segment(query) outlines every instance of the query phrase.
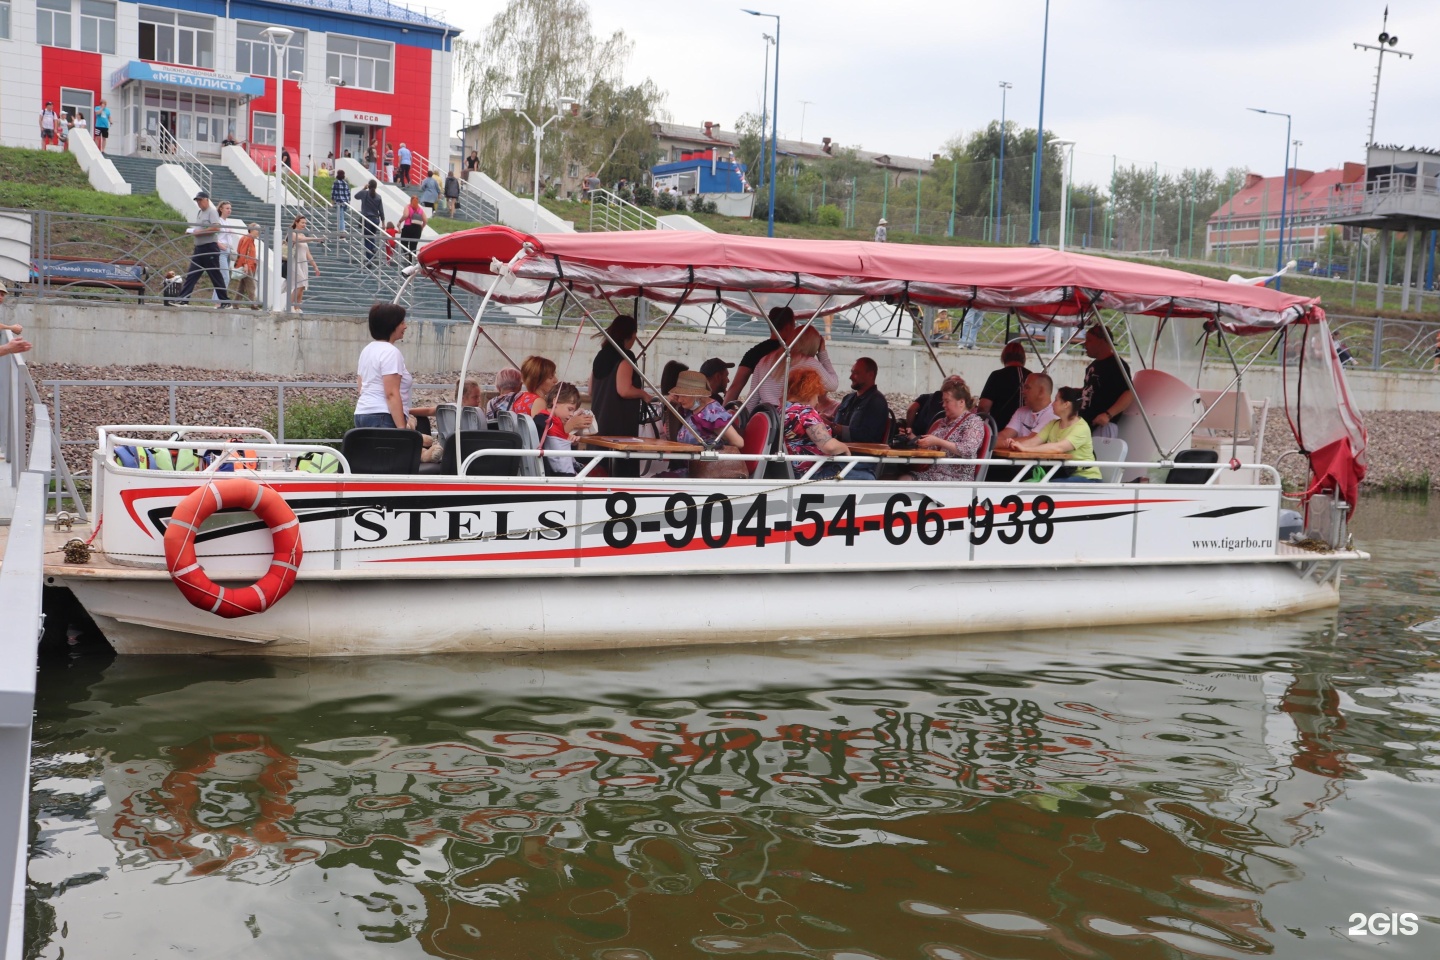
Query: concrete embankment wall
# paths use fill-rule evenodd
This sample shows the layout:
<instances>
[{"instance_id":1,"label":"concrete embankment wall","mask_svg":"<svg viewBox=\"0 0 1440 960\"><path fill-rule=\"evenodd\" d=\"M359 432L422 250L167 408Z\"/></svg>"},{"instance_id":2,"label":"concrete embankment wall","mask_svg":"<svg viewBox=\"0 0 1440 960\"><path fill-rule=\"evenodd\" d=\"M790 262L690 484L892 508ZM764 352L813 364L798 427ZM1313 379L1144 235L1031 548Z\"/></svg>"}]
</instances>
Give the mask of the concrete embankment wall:
<instances>
[{"instance_id":1,"label":"concrete embankment wall","mask_svg":"<svg viewBox=\"0 0 1440 960\"><path fill-rule=\"evenodd\" d=\"M364 318L271 314L266 312L106 305L85 307L21 301L12 304L8 321L23 323L38 363L113 364L162 364L258 372L283 376L320 375L342 379L354 377L357 356L370 339ZM861 345L836 341L830 354L844 384L849 366L862 354L874 358L880 367L879 385L887 394L912 395L938 388L941 375L925 350L917 346ZM584 380L598 345L586 330L577 340L576 329L502 325L485 328L516 362L535 352L556 360L562 378ZM1349 370L1349 385L1361 410L1440 411L1440 376L1424 371L1408 372ZM420 321L411 324L403 346L410 368L418 374L457 370L469 331L469 323ZM665 360L681 360L693 369L711 355L736 361L753 341L666 330L646 371L656 379ZM995 352L946 349L939 354L947 372L963 375L977 390L998 363ZM1283 399L1278 369L1256 365L1246 376L1245 386L1253 399L1269 396L1274 407ZM1057 384L1080 384L1084 359L1066 357L1052 367ZM491 372L507 364L482 337L471 370ZM1206 370L1204 388L1224 388L1233 376L1228 367L1213 365Z\"/></svg>"}]
</instances>

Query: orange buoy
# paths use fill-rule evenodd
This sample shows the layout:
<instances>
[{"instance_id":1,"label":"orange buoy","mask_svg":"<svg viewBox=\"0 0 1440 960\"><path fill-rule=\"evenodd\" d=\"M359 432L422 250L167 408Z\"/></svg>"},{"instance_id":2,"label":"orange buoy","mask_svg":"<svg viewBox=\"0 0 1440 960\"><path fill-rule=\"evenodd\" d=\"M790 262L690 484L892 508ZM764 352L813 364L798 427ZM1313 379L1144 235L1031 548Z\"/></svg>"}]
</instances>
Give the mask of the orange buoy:
<instances>
[{"instance_id":1,"label":"orange buoy","mask_svg":"<svg viewBox=\"0 0 1440 960\"><path fill-rule=\"evenodd\" d=\"M298 521L294 512L276 491L249 479L232 478L218 480L195 490L181 501L170 518L164 539L167 569L183 596L194 606L226 618L234 618L262 612L280 600L294 584L303 554ZM197 560L195 540L200 527L217 509L238 509L253 512L270 530L274 547L269 570L256 582L244 587L222 587L212 582Z\"/></svg>"}]
</instances>

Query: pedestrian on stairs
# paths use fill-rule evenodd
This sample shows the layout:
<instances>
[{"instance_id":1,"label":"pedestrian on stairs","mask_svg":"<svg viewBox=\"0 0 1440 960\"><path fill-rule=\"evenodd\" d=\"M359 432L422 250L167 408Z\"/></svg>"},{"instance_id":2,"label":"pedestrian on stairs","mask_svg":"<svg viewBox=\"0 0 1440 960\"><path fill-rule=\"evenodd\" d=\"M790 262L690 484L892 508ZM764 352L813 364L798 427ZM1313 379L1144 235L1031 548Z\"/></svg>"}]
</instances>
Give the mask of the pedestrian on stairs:
<instances>
[{"instance_id":1,"label":"pedestrian on stairs","mask_svg":"<svg viewBox=\"0 0 1440 960\"><path fill-rule=\"evenodd\" d=\"M394 165L395 159L393 147L387 144L384 155L384 178L386 182L393 182L394 178Z\"/></svg>"},{"instance_id":2,"label":"pedestrian on stairs","mask_svg":"<svg viewBox=\"0 0 1440 960\"><path fill-rule=\"evenodd\" d=\"M220 269L220 258L221 250L217 238L223 227L223 222L217 210L212 206L208 192L201 190L194 197L198 210L191 231L194 238L194 247L183 285L174 301L186 306L202 274L208 276L222 304L229 301L225 278Z\"/></svg>"},{"instance_id":3,"label":"pedestrian on stairs","mask_svg":"<svg viewBox=\"0 0 1440 960\"><path fill-rule=\"evenodd\" d=\"M423 179L418 194L421 205L429 211L429 215L433 215L441 193L437 170Z\"/></svg>"},{"instance_id":4,"label":"pedestrian on stairs","mask_svg":"<svg viewBox=\"0 0 1440 960\"><path fill-rule=\"evenodd\" d=\"M415 262L419 242L426 224L427 217L416 196L411 196L400 220L400 235L402 245L406 248L409 262Z\"/></svg>"},{"instance_id":5,"label":"pedestrian on stairs","mask_svg":"<svg viewBox=\"0 0 1440 960\"><path fill-rule=\"evenodd\" d=\"M376 180L370 179L364 189L360 190L357 196L359 201L367 264L374 260L377 252L377 235L384 218L384 210L383 199L378 193Z\"/></svg>"},{"instance_id":6,"label":"pedestrian on stairs","mask_svg":"<svg viewBox=\"0 0 1440 960\"><path fill-rule=\"evenodd\" d=\"M40 115L40 125L42 144L42 149L52 143L58 143L58 115L53 108L53 101L46 101Z\"/></svg>"},{"instance_id":7,"label":"pedestrian on stairs","mask_svg":"<svg viewBox=\"0 0 1440 960\"><path fill-rule=\"evenodd\" d=\"M412 151L408 148L404 142L401 142L398 150L398 161L399 165L397 179L402 186L408 186L410 181L410 176L412 157Z\"/></svg>"},{"instance_id":8,"label":"pedestrian on stairs","mask_svg":"<svg viewBox=\"0 0 1440 960\"><path fill-rule=\"evenodd\" d=\"M258 265L257 244L260 233L259 223L250 223L246 234L239 239L233 275L236 286L236 307L242 302L249 302L252 308L258 310L260 305L256 297L256 278Z\"/></svg>"},{"instance_id":9,"label":"pedestrian on stairs","mask_svg":"<svg viewBox=\"0 0 1440 960\"><path fill-rule=\"evenodd\" d=\"M455 219L461 192L461 185L453 169L447 175L444 187L444 196L447 201L449 211L448 215L451 219Z\"/></svg>"},{"instance_id":10,"label":"pedestrian on stairs","mask_svg":"<svg viewBox=\"0 0 1440 960\"><path fill-rule=\"evenodd\" d=\"M351 199L351 190L344 170L337 170L331 192L331 199L335 207L336 223L338 233L342 234L346 233L346 215Z\"/></svg>"},{"instance_id":11,"label":"pedestrian on stairs","mask_svg":"<svg viewBox=\"0 0 1440 960\"><path fill-rule=\"evenodd\" d=\"M372 139L365 155L365 164L372 178L377 175L377 155L375 142Z\"/></svg>"},{"instance_id":12,"label":"pedestrian on stairs","mask_svg":"<svg viewBox=\"0 0 1440 960\"><path fill-rule=\"evenodd\" d=\"M321 274L309 249L310 241L324 239L306 234L307 220L304 215L299 215L292 221L292 229L289 240L291 252L289 275L290 313L303 314L301 306L312 272L317 277Z\"/></svg>"}]
</instances>

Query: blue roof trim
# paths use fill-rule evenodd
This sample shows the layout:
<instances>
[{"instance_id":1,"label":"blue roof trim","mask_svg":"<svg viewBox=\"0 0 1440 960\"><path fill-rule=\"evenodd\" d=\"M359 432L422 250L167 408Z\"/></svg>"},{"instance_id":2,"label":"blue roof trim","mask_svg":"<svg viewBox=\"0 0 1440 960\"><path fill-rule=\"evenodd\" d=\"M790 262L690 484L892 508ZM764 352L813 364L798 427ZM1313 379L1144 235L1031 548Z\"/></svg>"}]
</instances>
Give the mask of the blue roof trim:
<instances>
[{"instance_id":1,"label":"blue roof trim","mask_svg":"<svg viewBox=\"0 0 1440 960\"><path fill-rule=\"evenodd\" d=\"M233 0L229 5L229 17L235 20L247 20L323 33L336 33L428 49L450 51L453 39L461 32L458 28L384 0L317 0L313 3L287 2L283 0ZM227 10L225 0L124 0L134 3L225 18Z\"/></svg>"}]
</instances>

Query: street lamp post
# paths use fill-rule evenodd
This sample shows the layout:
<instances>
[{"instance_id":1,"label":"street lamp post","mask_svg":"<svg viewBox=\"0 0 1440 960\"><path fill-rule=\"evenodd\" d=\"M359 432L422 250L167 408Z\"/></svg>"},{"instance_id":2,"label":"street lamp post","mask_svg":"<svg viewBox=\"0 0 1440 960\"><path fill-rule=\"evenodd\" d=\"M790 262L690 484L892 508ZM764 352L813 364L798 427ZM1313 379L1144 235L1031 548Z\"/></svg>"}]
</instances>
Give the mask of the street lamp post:
<instances>
[{"instance_id":1,"label":"street lamp post","mask_svg":"<svg viewBox=\"0 0 1440 960\"><path fill-rule=\"evenodd\" d=\"M1285 253L1285 237L1290 159L1292 118L1291 114L1259 108L1246 108L1252 112L1285 117L1287 124L1285 143L1285 163L1282 169L1282 199L1277 250L1275 289L1279 291L1282 287L1282 280L1279 274L1283 268Z\"/></svg>"},{"instance_id":2,"label":"street lamp post","mask_svg":"<svg viewBox=\"0 0 1440 960\"><path fill-rule=\"evenodd\" d=\"M1042 67L1039 104L1039 117L1036 138L1037 142L1033 173L1030 233L1030 245L1038 245L1040 240L1039 225L1039 211L1041 192L1041 179L1043 168L1044 130L1044 101L1047 57L1048 57L1048 18L1051 0L1046 0L1042 44Z\"/></svg>"},{"instance_id":3,"label":"street lamp post","mask_svg":"<svg viewBox=\"0 0 1440 960\"><path fill-rule=\"evenodd\" d=\"M304 75L303 71L295 70L289 73L303 95L307 98L307 103L311 108L306 133L308 143L309 175L309 182L312 189L314 188L314 180L316 163L314 154L315 142L314 134L316 107L316 95L305 90L303 79ZM333 85L344 86L344 81L338 77L329 77L328 82Z\"/></svg>"},{"instance_id":4,"label":"street lamp post","mask_svg":"<svg viewBox=\"0 0 1440 960\"><path fill-rule=\"evenodd\" d=\"M451 112L460 116L462 125L460 131L461 146L460 157L460 164L461 178L463 181L463 175L467 158L466 145L467 147L466 138L470 117L468 112L460 110L456 108L451 108Z\"/></svg>"},{"instance_id":5,"label":"street lamp post","mask_svg":"<svg viewBox=\"0 0 1440 960\"><path fill-rule=\"evenodd\" d=\"M1003 199L1004 163L1006 139L1006 103L1008 90L1014 86L1010 82L1000 81L999 86L1002 91L1002 109L1000 133L1000 145L998 166L999 170L993 223L996 243L1001 242L1001 219L1000 214L1003 210Z\"/></svg>"},{"instance_id":6,"label":"street lamp post","mask_svg":"<svg viewBox=\"0 0 1440 960\"><path fill-rule=\"evenodd\" d=\"M284 308L281 271L282 233L282 215L284 188L280 167L284 146L284 123L283 92L284 74L280 68L280 58L282 50L287 47L294 31L288 28L272 26L264 28L261 32L270 45L276 85L276 142L274 148L273 178L274 222L270 270L271 309L278 312Z\"/></svg>"},{"instance_id":7,"label":"street lamp post","mask_svg":"<svg viewBox=\"0 0 1440 960\"><path fill-rule=\"evenodd\" d=\"M519 92L510 91L504 95L511 100L513 111L531 126L535 145L535 154L533 176L533 222L532 231L538 232L539 222L539 191L541 152L541 146L545 129L553 122L561 118L564 110L578 104L579 100L569 97L561 97L555 114L539 125L527 115L519 106L522 96Z\"/></svg>"},{"instance_id":8,"label":"street lamp post","mask_svg":"<svg viewBox=\"0 0 1440 960\"><path fill-rule=\"evenodd\" d=\"M775 43L775 78L772 94L771 121L772 125L769 164L769 194L767 230L767 236L774 237L776 178L776 142L778 135L778 93L780 25L780 15L763 13L753 10L741 8L748 14L761 17L772 17L776 24L774 43Z\"/></svg>"}]
</instances>

